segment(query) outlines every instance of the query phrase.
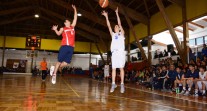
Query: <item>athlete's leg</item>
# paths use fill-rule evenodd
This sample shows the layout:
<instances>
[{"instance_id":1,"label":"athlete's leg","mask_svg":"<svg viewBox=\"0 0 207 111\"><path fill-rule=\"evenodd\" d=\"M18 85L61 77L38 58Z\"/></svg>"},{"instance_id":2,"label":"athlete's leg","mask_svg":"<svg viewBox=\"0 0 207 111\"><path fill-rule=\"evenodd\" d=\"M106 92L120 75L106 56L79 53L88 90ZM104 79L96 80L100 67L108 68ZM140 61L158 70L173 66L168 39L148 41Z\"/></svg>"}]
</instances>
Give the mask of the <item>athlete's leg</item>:
<instances>
[{"instance_id":1,"label":"athlete's leg","mask_svg":"<svg viewBox=\"0 0 207 111\"><path fill-rule=\"evenodd\" d=\"M116 68L112 69L112 84L115 84L116 72Z\"/></svg>"},{"instance_id":2,"label":"athlete's leg","mask_svg":"<svg viewBox=\"0 0 207 111\"><path fill-rule=\"evenodd\" d=\"M120 68L120 72L121 80L121 84L124 84L124 69L122 68Z\"/></svg>"},{"instance_id":3,"label":"athlete's leg","mask_svg":"<svg viewBox=\"0 0 207 111\"><path fill-rule=\"evenodd\" d=\"M124 69L122 68L120 68L120 72L121 80L121 87L120 92L123 93L125 92L124 83Z\"/></svg>"}]
</instances>

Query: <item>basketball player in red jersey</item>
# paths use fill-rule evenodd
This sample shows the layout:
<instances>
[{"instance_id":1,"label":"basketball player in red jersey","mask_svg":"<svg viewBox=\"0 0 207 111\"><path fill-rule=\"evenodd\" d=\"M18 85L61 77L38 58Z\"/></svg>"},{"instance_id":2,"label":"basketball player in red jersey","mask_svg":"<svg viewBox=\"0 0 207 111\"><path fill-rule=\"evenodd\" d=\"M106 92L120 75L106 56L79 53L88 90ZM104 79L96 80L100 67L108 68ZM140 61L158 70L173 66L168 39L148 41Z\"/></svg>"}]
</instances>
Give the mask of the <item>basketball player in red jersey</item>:
<instances>
[{"instance_id":1,"label":"basketball player in red jersey","mask_svg":"<svg viewBox=\"0 0 207 111\"><path fill-rule=\"evenodd\" d=\"M77 21L77 11L75 5L72 5L72 7L74 10L74 18L72 24L71 23L68 19L65 19L64 23L65 27L61 28L60 28L59 32L58 29L57 31L58 25L53 25L52 30L54 30L57 35L60 36L62 33L62 39L61 46L59 50L58 58L58 62L57 62L55 67L54 72L50 72L53 73L52 78L52 83L55 84L56 82L56 74L58 70L58 68L62 69L62 67L67 66L69 64L70 64L72 57L75 45L75 29L74 29L76 25Z\"/></svg>"}]
</instances>

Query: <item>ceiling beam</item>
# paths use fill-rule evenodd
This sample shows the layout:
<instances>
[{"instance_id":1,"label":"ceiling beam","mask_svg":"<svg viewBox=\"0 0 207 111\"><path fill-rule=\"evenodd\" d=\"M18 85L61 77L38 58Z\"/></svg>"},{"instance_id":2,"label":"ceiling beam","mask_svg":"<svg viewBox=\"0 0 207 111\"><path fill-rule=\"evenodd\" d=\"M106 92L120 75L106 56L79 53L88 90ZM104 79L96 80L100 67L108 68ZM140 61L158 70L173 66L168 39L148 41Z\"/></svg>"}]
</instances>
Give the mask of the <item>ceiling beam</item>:
<instances>
[{"instance_id":1,"label":"ceiling beam","mask_svg":"<svg viewBox=\"0 0 207 111\"><path fill-rule=\"evenodd\" d=\"M103 26L107 27L105 19L100 18L97 16L90 12L88 12L82 9L78 8L77 7L77 11L81 13L83 17L84 17L90 20ZM50 1L58 5L67 9L71 11L73 11L73 8L69 5L67 4L69 3L60 0L56 1L58 0L52 0ZM114 25L116 24L112 22L111 24Z\"/></svg>"},{"instance_id":2,"label":"ceiling beam","mask_svg":"<svg viewBox=\"0 0 207 111\"><path fill-rule=\"evenodd\" d=\"M206 18L202 20L206 21L204 22L207 22L207 19Z\"/></svg>"},{"instance_id":3,"label":"ceiling beam","mask_svg":"<svg viewBox=\"0 0 207 111\"><path fill-rule=\"evenodd\" d=\"M168 0L169 2L179 5L181 7L185 6L184 5L184 0Z\"/></svg>"},{"instance_id":4,"label":"ceiling beam","mask_svg":"<svg viewBox=\"0 0 207 111\"><path fill-rule=\"evenodd\" d=\"M43 19L53 24L58 24L60 23L56 21L48 18L44 16L41 16L40 19Z\"/></svg>"},{"instance_id":5,"label":"ceiling beam","mask_svg":"<svg viewBox=\"0 0 207 111\"><path fill-rule=\"evenodd\" d=\"M144 1L145 8L147 12L148 18L150 18L150 14L149 9L147 3L147 1L146 0L142 0Z\"/></svg>"},{"instance_id":6,"label":"ceiling beam","mask_svg":"<svg viewBox=\"0 0 207 111\"><path fill-rule=\"evenodd\" d=\"M165 11L165 8L162 2L162 0L155 0L158 7L163 18L170 33L177 49L180 57L183 64L187 63L186 62L185 59L186 61L186 57L183 56L183 52L181 46L181 45L178 39L177 34L176 34L171 21L170 20Z\"/></svg>"},{"instance_id":7,"label":"ceiling beam","mask_svg":"<svg viewBox=\"0 0 207 111\"><path fill-rule=\"evenodd\" d=\"M183 33L183 31L179 29L174 28L174 30L178 32Z\"/></svg>"},{"instance_id":8,"label":"ceiling beam","mask_svg":"<svg viewBox=\"0 0 207 111\"><path fill-rule=\"evenodd\" d=\"M76 26L79 27L79 28L94 34L98 36L101 36L105 39L109 39L110 37L110 35L104 32L97 29L91 27L85 24L78 22ZM60 19L60 20L64 20L65 18L65 17L59 14L54 12L41 7L40 6L40 10L41 10L47 14L51 16L54 16Z\"/></svg>"},{"instance_id":9,"label":"ceiling beam","mask_svg":"<svg viewBox=\"0 0 207 111\"><path fill-rule=\"evenodd\" d=\"M146 25L149 23L148 18L148 17L136 11L121 4L117 2L114 2L110 1L109 4L109 9L110 7L113 11L114 10L118 7L116 6L123 7L119 9L119 13L122 13L120 14L125 15L124 12L125 9L129 17L130 18L134 20L142 23ZM99 2L99 0L94 0L97 2Z\"/></svg>"},{"instance_id":10,"label":"ceiling beam","mask_svg":"<svg viewBox=\"0 0 207 111\"><path fill-rule=\"evenodd\" d=\"M199 24L192 22L188 22L191 24L200 28L205 28L205 27Z\"/></svg>"},{"instance_id":11,"label":"ceiling beam","mask_svg":"<svg viewBox=\"0 0 207 111\"><path fill-rule=\"evenodd\" d=\"M29 6L26 7L16 8L5 10L0 11L0 16L7 15L19 12L26 10L29 10L33 8Z\"/></svg>"},{"instance_id":12,"label":"ceiling beam","mask_svg":"<svg viewBox=\"0 0 207 111\"><path fill-rule=\"evenodd\" d=\"M76 31L77 34L79 34L89 40L94 41L92 42L97 42L97 37L95 37L95 36L88 33L84 31L80 30Z\"/></svg>"},{"instance_id":13,"label":"ceiling beam","mask_svg":"<svg viewBox=\"0 0 207 111\"><path fill-rule=\"evenodd\" d=\"M24 2L24 0L12 0L11 2L7 2L5 3L1 2L0 5L1 6L16 5L15 4L22 2Z\"/></svg>"},{"instance_id":14,"label":"ceiling beam","mask_svg":"<svg viewBox=\"0 0 207 111\"><path fill-rule=\"evenodd\" d=\"M9 20L1 21L0 25L4 25L13 23L21 21L30 20L28 19L33 19L35 17L33 16L25 16L27 17L17 18L19 19Z\"/></svg>"},{"instance_id":15,"label":"ceiling beam","mask_svg":"<svg viewBox=\"0 0 207 111\"><path fill-rule=\"evenodd\" d=\"M188 30L192 31L196 30L195 29L188 27ZM180 26L183 27L183 25Z\"/></svg>"},{"instance_id":16,"label":"ceiling beam","mask_svg":"<svg viewBox=\"0 0 207 111\"><path fill-rule=\"evenodd\" d=\"M130 19L126 10L124 9L123 8L123 7L118 8L121 9L122 9L124 13L125 17L126 20L128 25L129 25L130 29L132 32L133 36L135 39L138 47L141 53L143 60L147 60L148 62L148 60L145 53L143 48L140 42L138 41L140 40L136 33L136 32L132 23Z\"/></svg>"}]
</instances>

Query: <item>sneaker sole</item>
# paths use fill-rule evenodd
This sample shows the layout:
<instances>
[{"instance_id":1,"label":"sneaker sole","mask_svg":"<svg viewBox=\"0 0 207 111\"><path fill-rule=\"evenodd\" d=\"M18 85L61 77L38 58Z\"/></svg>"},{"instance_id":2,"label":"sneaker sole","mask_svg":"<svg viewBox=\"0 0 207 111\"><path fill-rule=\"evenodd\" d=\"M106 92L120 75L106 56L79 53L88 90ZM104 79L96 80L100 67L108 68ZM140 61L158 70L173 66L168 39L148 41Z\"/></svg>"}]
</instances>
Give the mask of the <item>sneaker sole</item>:
<instances>
[{"instance_id":1,"label":"sneaker sole","mask_svg":"<svg viewBox=\"0 0 207 111\"><path fill-rule=\"evenodd\" d=\"M115 91L111 91L110 89L110 93L113 93ZM118 88L117 87L116 85L114 89Z\"/></svg>"}]
</instances>

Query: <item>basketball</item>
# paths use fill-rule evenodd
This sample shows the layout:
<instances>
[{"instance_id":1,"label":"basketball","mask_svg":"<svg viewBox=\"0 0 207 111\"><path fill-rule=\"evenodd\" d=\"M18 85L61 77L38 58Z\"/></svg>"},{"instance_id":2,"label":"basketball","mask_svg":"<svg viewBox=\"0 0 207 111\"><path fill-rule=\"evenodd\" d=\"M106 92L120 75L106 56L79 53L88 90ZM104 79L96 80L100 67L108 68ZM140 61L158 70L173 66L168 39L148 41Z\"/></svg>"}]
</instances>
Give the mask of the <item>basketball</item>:
<instances>
[{"instance_id":1,"label":"basketball","mask_svg":"<svg viewBox=\"0 0 207 111\"><path fill-rule=\"evenodd\" d=\"M99 0L99 4L102 8L106 8L108 6L109 2L108 0Z\"/></svg>"}]
</instances>

